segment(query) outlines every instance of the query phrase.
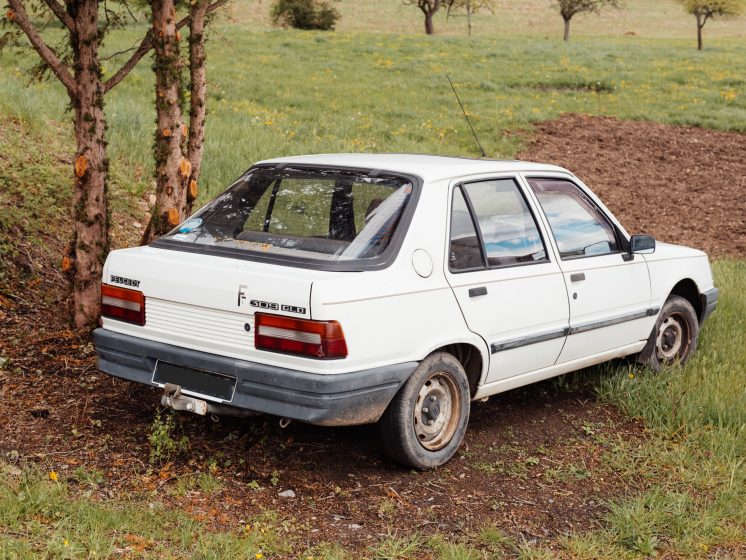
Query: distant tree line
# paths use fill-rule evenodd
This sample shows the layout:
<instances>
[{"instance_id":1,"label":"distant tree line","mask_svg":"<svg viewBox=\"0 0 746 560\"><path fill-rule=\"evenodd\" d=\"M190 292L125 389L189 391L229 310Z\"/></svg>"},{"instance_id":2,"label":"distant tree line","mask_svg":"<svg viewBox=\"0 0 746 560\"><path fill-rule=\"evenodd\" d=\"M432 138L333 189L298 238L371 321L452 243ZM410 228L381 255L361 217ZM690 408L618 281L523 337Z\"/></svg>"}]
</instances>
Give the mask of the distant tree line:
<instances>
[{"instance_id":1,"label":"distant tree line","mask_svg":"<svg viewBox=\"0 0 746 560\"><path fill-rule=\"evenodd\" d=\"M467 20L468 35L471 35L473 14L485 11L496 13L496 0L401 0L403 5L416 7L423 13L426 34L434 34L434 16L441 8L445 8L449 16L453 13L465 13ZM702 30L709 19L736 17L742 13L746 6L746 0L677 0L689 14L694 15L696 20L698 50L703 50ZM570 25L573 18L577 15L583 13L590 13L599 14L606 8L621 8L624 0L555 0L551 6L558 11L564 23L563 39L568 42L570 35ZM297 1L315 1L313 0L293 0Z\"/></svg>"}]
</instances>

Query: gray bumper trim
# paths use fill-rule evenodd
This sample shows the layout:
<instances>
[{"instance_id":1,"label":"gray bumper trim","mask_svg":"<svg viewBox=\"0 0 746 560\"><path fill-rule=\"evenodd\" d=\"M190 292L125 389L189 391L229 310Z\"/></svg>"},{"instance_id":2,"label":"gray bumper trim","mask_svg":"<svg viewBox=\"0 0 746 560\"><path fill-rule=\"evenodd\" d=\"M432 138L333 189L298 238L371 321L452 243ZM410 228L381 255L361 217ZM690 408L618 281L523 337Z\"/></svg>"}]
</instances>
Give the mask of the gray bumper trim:
<instances>
[{"instance_id":1,"label":"gray bumper trim","mask_svg":"<svg viewBox=\"0 0 746 560\"><path fill-rule=\"evenodd\" d=\"M159 360L237 377L236 391L232 401L224 404L239 408L271 414L319 425L350 425L370 423L378 420L398 390L417 366L417 361L342 374L314 374L251 362L188 349L122 334L99 328L92 333L97 353L99 370L113 376L153 386L152 377L156 361Z\"/></svg>"},{"instance_id":2,"label":"gray bumper trim","mask_svg":"<svg viewBox=\"0 0 746 560\"><path fill-rule=\"evenodd\" d=\"M716 310L719 294L719 288L713 288L699 295L702 303L701 308L702 310L700 320L700 325Z\"/></svg>"}]
</instances>

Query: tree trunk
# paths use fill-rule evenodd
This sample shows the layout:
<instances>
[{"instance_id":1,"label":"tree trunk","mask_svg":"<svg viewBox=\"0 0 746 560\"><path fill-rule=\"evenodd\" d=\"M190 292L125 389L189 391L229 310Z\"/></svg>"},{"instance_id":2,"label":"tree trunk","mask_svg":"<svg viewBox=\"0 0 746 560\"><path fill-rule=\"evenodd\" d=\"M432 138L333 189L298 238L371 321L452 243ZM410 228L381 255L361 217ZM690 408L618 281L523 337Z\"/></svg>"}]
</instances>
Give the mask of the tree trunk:
<instances>
[{"instance_id":1,"label":"tree trunk","mask_svg":"<svg viewBox=\"0 0 746 560\"><path fill-rule=\"evenodd\" d=\"M186 190L187 180L191 173L191 165L182 152L182 142L185 138L181 105L181 86L180 82L181 64L179 49L179 39L176 28L174 0L153 0L152 5L152 27L155 56L154 69L156 81L156 100L157 128L155 140L156 190L156 201L146 236L150 238L165 234L183 220L186 216Z\"/></svg>"},{"instance_id":2,"label":"tree trunk","mask_svg":"<svg viewBox=\"0 0 746 560\"><path fill-rule=\"evenodd\" d=\"M466 8L467 12L467 19L468 35L470 38L472 31L472 13L471 6L469 5L468 4Z\"/></svg>"},{"instance_id":3,"label":"tree trunk","mask_svg":"<svg viewBox=\"0 0 746 560\"><path fill-rule=\"evenodd\" d=\"M94 0L80 0L68 4L69 13L75 19L77 36L73 42L74 71L77 94L71 101L74 112L74 123L77 151L74 169L76 178L74 188L74 230L71 248L73 259L72 279L73 287L74 323L76 327L94 326L98 320L100 309L100 287L104 261L109 248L107 194L106 184L108 168L105 139L106 124L103 108L103 93L98 55L98 2Z\"/></svg>"},{"instance_id":4,"label":"tree trunk","mask_svg":"<svg viewBox=\"0 0 746 560\"><path fill-rule=\"evenodd\" d=\"M569 41L570 31L570 18L563 18L564 22L564 33L563 37L564 41Z\"/></svg>"},{"instance_id":5,"label":"tree trunk","mask_svg":"<svg viewBox=\"0 0 746 560\"><path fill-rule=\"evenodd\" d=\"M188 143L188 159L191 164L191 173L187 187L187 213L191 213L192 206L197 194L197 186L200 174L205 132L206 98L207 85L206 74L205 27L206 11L210 0L197 0L191 7L190 33L189 42L190 72L191 81L190 88L190 119Z\"/></svg>"},{"instance_id":6,"label":"tree trunk","mask_svg":"<svg viewBox=\"0 0 746 560\"><path fill-rule=\"evenodd\" d=\"M425 14L425 31L428 36L434 34L433 13L434 12L428 11Z\"/></svg>"},{"instance_id":7,"label":"tree trunk","mask_svg":"<svg viewBox=\"0 0 746 560\"><path fill-rule=\"evenodd\" d=\"M696 18L697 28L697 34L698 50L702 51L703 47L702 31L704 24L700 13L695 14Z\"/></svg>"}]
</instances>

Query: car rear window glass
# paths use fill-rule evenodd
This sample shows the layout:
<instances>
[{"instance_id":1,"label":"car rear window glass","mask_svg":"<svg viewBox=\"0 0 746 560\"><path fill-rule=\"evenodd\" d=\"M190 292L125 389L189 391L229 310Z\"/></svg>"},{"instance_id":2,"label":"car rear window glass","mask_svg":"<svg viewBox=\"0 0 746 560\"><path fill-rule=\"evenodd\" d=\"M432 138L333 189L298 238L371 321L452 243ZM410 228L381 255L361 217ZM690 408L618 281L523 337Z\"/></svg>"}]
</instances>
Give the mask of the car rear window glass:
<instances>
[{"instance_id":1,"label":"car rear window glass","mask_svg":"<svg viewBox=\"0 0 746 560\"><path fill-rule=\"evenodd\" d=\"M500 179L465 184L464 187L475 213L484 245L488 266L493 267L547 261L547 254L535 220L516 182L512 179Z\"/></svg>"},{"instance_id":2,"label":"car rear window glass","mask_svg":"<svg viewBox=\"0 0 746 560\"><path fill-rule=\"evenodd\" d=\"M329 261L348 261L374 258L382 254L389 245L412 194L413 185L407 178L382 174L373 176L360 172L319 169L280 169L259 167L252 170L216 199L168 234L165 239L179 242L263 253L278 256L283 255Z\"/></svg>"},{"instance_id":3,"label":"car rear window glass","mask_svg":"<svg viewBox=\"0 0 746 560\"><path fill-rule=\"evenodd\" d=\"M548 220L559 249L560 254L563 259L577 257L603 255L619 251L619 246L613 225L587 195L578 187L570 181L554 179L530 179L529 183L534 191Z\"/></svg>"},{"instance_id":4,"label":"car rear window glass","mask_svg":"<svg viewBox=\"0 0 746 560\"><path fill-rule=\"evenodd\" d=\"M461 188L455 188L453 196L451 219L449 257L449 269L453 271L462 271L480 268L484 267L481 245L471 216L463 195Z\"/></svg>"}]
</instances>

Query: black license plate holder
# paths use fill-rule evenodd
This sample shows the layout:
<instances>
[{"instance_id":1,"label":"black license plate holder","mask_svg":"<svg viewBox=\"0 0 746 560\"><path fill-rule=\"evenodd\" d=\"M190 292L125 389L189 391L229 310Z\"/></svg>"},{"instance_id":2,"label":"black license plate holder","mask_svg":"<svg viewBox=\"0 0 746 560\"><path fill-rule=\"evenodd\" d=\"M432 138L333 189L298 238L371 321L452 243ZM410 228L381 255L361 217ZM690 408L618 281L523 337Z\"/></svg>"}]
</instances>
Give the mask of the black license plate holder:
<instances>
[{"instance_id":1,"label":"black license plate holder","mask_svg":"<svg viewBox=\"0 0 746 560\"><path fill-rule=\"evenodd\" d=\"M228 402L232 401L235 392L236 378L208 371L158 360L156 364L153 376L153 383L161 386L172 384L180 386L183 392L196 396L203 396L215 400Z\"/></svg>"}]
</instances>

